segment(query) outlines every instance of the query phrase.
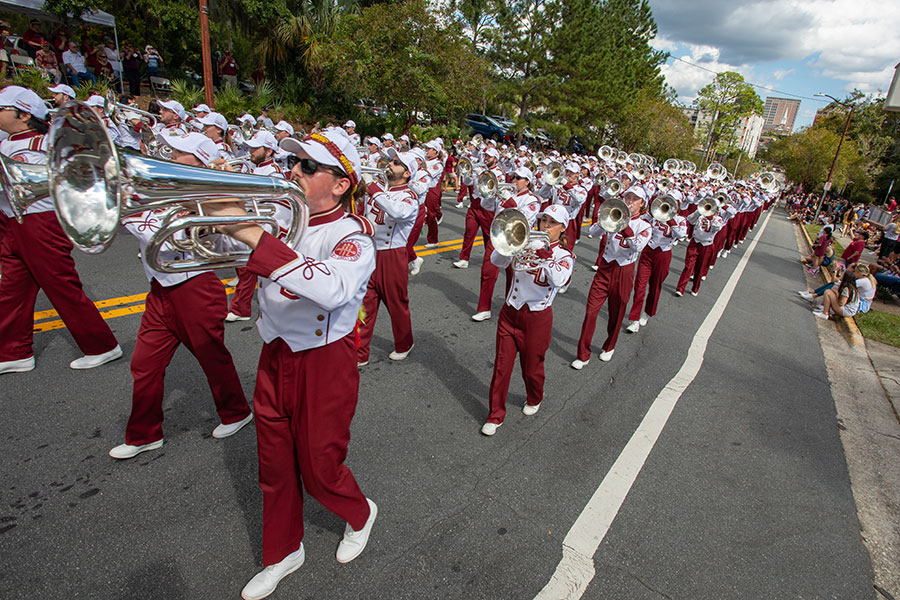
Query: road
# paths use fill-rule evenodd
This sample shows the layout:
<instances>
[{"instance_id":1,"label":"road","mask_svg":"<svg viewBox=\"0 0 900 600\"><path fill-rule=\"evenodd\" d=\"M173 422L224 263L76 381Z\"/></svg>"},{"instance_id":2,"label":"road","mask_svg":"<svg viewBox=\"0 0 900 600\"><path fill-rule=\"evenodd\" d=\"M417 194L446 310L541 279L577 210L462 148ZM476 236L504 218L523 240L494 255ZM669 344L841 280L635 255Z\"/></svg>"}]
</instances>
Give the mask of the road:
<instances>
[{"instance_id":1,"label":"road","mask_svg":"<svg viewBox=\"0 0 900 600\"><path fill-rule=\"evenodd\" d=\"M686 245L678 245L657 316L637 334L622 333L612 362L593 360L582 372L571 370L598 242L582 237L572 286L555 301L553 338L547 356L546 397L538 415L523 416L524 385L514 372L506 423L492 439L478 434L486 413L497 318L474 324L481 250L476 247L469 270L451 268L457 251L432 252L409 286L416 346L406 361L393 363L388 314L380 312L369 365L364 367L348 462L365 492L380 506L369 548L355 562L340 566L333 558L344 524L309 497L306 506L306 565L281 583L273 598L334 599L530 599L548 583L562 557L563 540L663 388L681 368L699 328L750 244L749 240L716 266L697 297L672 295ZM589 599L872 598L872 566L863 545L814 316L795 292L805 284L791 225L779 211L750 235L760 237L712 334L697 376L684 391L593 557L596 574L582 596ZM130 404L130 360L147 283L137 262L135 240L121 234L106 254L75 256L88 294L94 300L130 298L102 309L121 311L108 321L126 352L124 359L90 371L72 371L66 364L80 354L64 327L35 333L36 370L2 377L5 417L0 424L4 453L0 507L0 598L233 599L261 564L261 496L257 484L255 432L252 425L226 441L209 437L218 420L199 364L181 348L167 370L165 448L121 463L107 457L108 449L122 442ZM254 326L246 322L227 325L227 339L247 396L251 397L261 342ZM447 215L440 229L444 241L462 238L464 213L445 198ZM606 309L601 314L594 349L603 341ZM501 307L502 277L495 294L494 315ZM41 295L36 311L51 309Z\"/></svg>"}]
</instances>

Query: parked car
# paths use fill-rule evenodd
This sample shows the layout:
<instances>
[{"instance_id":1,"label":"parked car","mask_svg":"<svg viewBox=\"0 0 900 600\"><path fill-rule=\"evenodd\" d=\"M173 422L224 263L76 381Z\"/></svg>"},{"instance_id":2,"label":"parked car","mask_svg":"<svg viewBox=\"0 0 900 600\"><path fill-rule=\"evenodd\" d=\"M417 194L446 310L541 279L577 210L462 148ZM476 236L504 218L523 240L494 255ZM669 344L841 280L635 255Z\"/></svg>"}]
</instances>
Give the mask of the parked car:
<instances>
[{"instance_id":1,"label":"parked car","mask_svg":"<svg viewBox=\"0 0 900 600\"><path fill-rule=\"evenodd\" d=\"M512 130L515 126L515 122L511 119L507 117L492 115L490 117L508 130Z\"/></svg>"},{"instance_id":2,"label":"parked car","mask_svg":"<svg viewBox=\"0 0 900 600\"><path fill-rule=\"evenodd\" d=\"M359 99L354 105L355 108L369 115L379 117L386 118L388 115L388 111L386 107L382 106L378 106L376 102L372 99Z\"/></svg>"},{"instance_id":3,"label":"parked car","mask_svg":"<svg viewBox=\"0 0 900 600\"><path fill-rule=\"evenodd\" d=\"M508 130L495 120L488 116L479 114L472 113L465 116L465 124L472 129L475 133L480 134L485 138L491 138L500 141L506 138Z\"/></svg>"},{"instance_id":4,"label":"parked car","mask_svg":"<svg viewBox=\"0 0 900 600\"><path fill-rule=\"evenodd\" d=\"M541 143L545 145L553 145L554 143L553 139L547 131L543 129L539 128L536 130L536 134Z\"/></svg>"}]
</instances>

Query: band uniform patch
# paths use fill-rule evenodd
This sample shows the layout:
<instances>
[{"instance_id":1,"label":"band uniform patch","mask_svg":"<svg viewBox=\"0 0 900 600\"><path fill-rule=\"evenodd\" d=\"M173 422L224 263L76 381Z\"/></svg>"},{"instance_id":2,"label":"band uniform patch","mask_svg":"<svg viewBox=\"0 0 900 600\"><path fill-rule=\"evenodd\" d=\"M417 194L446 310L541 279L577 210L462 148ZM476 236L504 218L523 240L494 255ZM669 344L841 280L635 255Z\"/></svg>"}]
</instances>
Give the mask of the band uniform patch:
<instances>
[{"instance_id":1,"label":"band uniform patch","mask_svg":"<svg viewBox=\"0 0 900 600\"><path fill-rule=\"evenodd\" d=\"M361 248L358 242L353 240L345 240L338 245L332 252L333 257L341 260L350 261L355 261L359 259L361 255Z\"/></svg>"}]
</instances>

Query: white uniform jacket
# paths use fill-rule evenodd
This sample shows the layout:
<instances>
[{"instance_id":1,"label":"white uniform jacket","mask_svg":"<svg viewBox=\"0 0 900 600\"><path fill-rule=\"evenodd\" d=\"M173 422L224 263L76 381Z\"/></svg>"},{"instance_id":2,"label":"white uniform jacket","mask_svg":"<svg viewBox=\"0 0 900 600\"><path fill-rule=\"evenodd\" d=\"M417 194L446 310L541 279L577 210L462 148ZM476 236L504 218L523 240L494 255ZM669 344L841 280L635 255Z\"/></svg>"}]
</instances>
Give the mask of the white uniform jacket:
<instances>
[{"instance_id":1,"label":"white uniform jacket","mask_svg":"<svg viewBox=\"0 0 900 600\"><path fill-rule=\"evenodd\" d=\"M155 280L165 287L173 286L184 282L193 277L200 275L204 271L196 271L184 273L163 273L150 267L147 261L147 247L152 236L159 230L163 223L163 219L171 213L180 209L165 208L143 212L125 217L121 221L127 230L137 238L140 248L140 258L148 281ZM159 251L159 259L167 261L183 260L191 257L190 253L177 250L167 243ZM182 231L178 236L183 240L185 236Z\"/></svg>"},{"instance_id":2,"label":"white uniform jacket","mask_svg":"<svg viewBox=\"0 0 900 600\"><path fill-rule=\"evenodd\" d=\"M247 269L261 277L259 292L260 314L257 325L262 338L267 344L280 336L294 352L319 347L340 340L354 330L368 281L375 268L374 228L365 217L346 214L339 205L327 212L311 215L306 232L297 248L293 248L267 233L263 234L247 265Z\"/></svg>"},{"instance_id":3,"label":"white uniform jacket","mask_svg":"<svg viewBox=\"0 0 900 600\"><path fill-rule=\"evenodd\" d=\"M571 219L576 219L579 212L587 197L588 190L579 183L573 184L567 182L563 186L555 188L555 193L551 204L563 205L567 210Z\"/></svg>"},{"instance_id":4,"label":"white uniform jacket","mask_svg":"<svg viewBox=\"0 0 900 600\"><path fill-rule=\"evenodd\" d=\"M658 249L662 251L671 251L675 241L686 237L688 225L685 217L677 216L665 223L659 221L648 214L644 214L641 218L651 224L651 237L647 247L654 249Z\"/></svg>"},{"instance_id":5,"label":"white uniform jacket","mask_svg":"<svg viewBox=\"0 0 900 600\"><path fill-rule=\"evenodd\" d=\"M589 233L592 238L602 235L606 236L603 254L603 259L607 262L617 262L621 267L635 262L644 248L649 243L651 235L651 227L648 222L639 218L634 218L630 220L628 228L611 236L599 223L591 225Z\"/></svg>"},{"instance_id":6,"label":"white uniform jacket","mask_svg":"<svg viewBox=\"0 0 900 600\"><path fill-rule=\"evenodd\" d=\"M559 289L567 283L571 277L574 266L574 256L557 242L550 245L552 257L548 259L540 261L535 269L524 271L514 271L513 281L505 302L517 310L527 304L530 310L535 312L543 310L552 305ZM491 255L491 262L503 270L511 264L513 258L504 256L494 250Z\"/></svg>"},{"instance_id":7,"label":"white uniform jacket","mask_svg":"<svg viewBox=\"0 0 900 600\"><path fill-rule=\"evenodd\" d=\"M406 185L393 187L386 191L381 190L373 191L378 187L373 185L365 203L365 216L374 227L374 240L376 250L385 250L406 247L408 239L417 217L419 204L417 195Z\"/></svg>"},{"instance_id":8,"label":"white uniform jacket","mask_svg":"<svg viewBox=\"0 0 900 600\"><path fill-rule=\"evenodd\" d=\"M718 214L711 217L702 217L699 212L694 212L686 218L690 223L694 225L693 235L694 241L703 246L707 246L712 244L718 231L725 225L724 221Z\"/></svg>"}]
</instances>

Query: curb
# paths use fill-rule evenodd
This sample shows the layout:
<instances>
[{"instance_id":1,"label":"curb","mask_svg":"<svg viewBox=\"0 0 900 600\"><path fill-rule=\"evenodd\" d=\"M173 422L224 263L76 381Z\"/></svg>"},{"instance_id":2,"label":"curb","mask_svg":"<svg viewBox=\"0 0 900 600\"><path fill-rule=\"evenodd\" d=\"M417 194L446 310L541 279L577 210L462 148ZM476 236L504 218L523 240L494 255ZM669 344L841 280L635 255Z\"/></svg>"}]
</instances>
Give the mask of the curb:
<instances>
[{"instance_id":1,"label":"curb","mask_svg":"<svg viewBox=\"0 0 900 600\"><path fill-rule=\"evenodd\" d=\"M860 330L853 317L841 317L839 322L847 331L849 339L849 343L854 346L860 346L865 347L865 342ZM803 236L811 250L814 245L804 225L800 222L799 226ZM834 279L827 267L821 267L820 272L827 283L832 283Z\"/></svg>"}]
</instances>

